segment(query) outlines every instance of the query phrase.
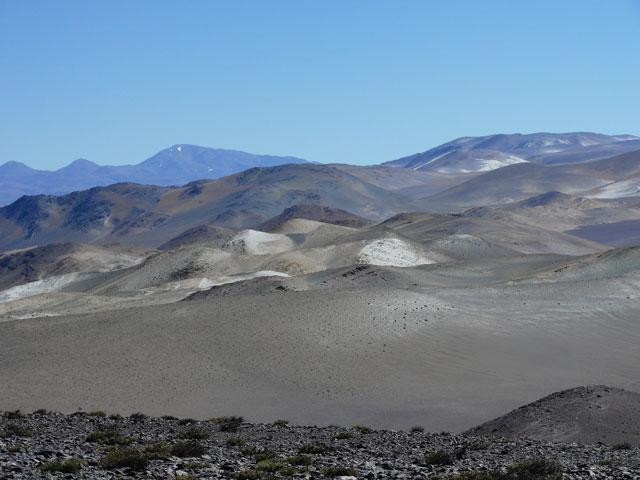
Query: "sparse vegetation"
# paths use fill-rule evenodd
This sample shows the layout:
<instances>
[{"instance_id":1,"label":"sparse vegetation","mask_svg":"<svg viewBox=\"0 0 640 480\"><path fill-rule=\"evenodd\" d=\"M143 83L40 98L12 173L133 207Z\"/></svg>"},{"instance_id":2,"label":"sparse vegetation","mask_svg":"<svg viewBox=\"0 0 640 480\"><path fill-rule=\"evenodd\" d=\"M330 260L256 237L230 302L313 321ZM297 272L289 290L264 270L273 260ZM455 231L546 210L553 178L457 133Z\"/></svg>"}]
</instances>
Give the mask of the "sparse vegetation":
<instances>
[{"instance_id":1,"label":"sparse vegetation","mask_svg":"<svg viewBox=\"0 0 640 480\"><path fill-rule=\"evenodd\" d=\"M268 449L261 447L251 446L247 446L241 449L241 454L245 456L252 456L258 461L265 459L274 457L276 455Z\"/></svg>"},{"instance_id":2,"label":"sparse vegetation","mask_svg":"<svg viewBox=\"0 0 640 480\"><path fill-rule=\"evenodd\" d=\"M496 474L488 472L465 472L458 474L442 476L433 477L433 480L499 480Z\"/></svg>"},{"instance_id":3,"label":"sparse vegetation","mask_svg":"<svg viewBox=\"0 0 640 480\"><path fill-rule=\"evenodd\" d=\"M259 451L254 455L254 457L257 463L258 462L274 458L275 457L275 453L267 449L263 449Z\"/></svg>"},{"instance_id":4,"label":"sparse vegetation","mask_svg":"<svg viewBox=\"0 0 640 480\"><path fill-rule=\"evenodd\" d=\"M179 441L171 447L171 454L175 456L183 458L198 457L202 456L206 451L205 447L202 444L195 440Z\"/></svg>"},{"instance_id":5,"label":"sparse vegetation","mask_svg":"<svg viewBox=\"0 0 640 480\"><path fill-rule=\"evenodd\" d=\"M347 431L344 431L337 433L334 438L338 440L352 439L354 437L353 433Z\"/></svg>"},{"instance_id":6,"label":"sparse vegetation","mask_svg":"<svg viewBox=\"0 0 640 480\"><path fill-rule=\"evenodd\" d=\"M146 469L150 460L145 453L139 449L135 448L123 448L117 447L109 450L100 465L107 470L111 470L119 468L128 468L134 471L141 471Z\"/></svg>"},{"instance_id":7,"label":"sparse vegetation","mask_svg":"<svg viewBox=\"0 0 640 480\"><path fill-rule=\"evenodd\" d=\"M272 424L276 427L280 427L278 428L285 427L289 424L289 422L288 420L280 419L278 420L277 420Z\"/></svg>"},{"instance_id":8,"label":"sparse vegetation","mask_svg":"<svg viewBox=\"0 0 640 480\"><path fill-rule=\"evenodd\" d=\"M239 446L243 446L246 442L246 440L242 437L234 436L236 437L231 437L227 439L226 444L227 446L232 447Z\"/></svg>"},{"instance_id":9,"label":"sparse vegetation","mask_svg":"<svg viewBox=\"0 0 640 480\"><path fill-rule=\"evenodd\" d=\"M97 417L101 417L103 418L107 416L107 414L103 411L92 411L88 413L88 416Z\"/></svg>"},{"instance_id":10,"label":"sparse vegetation","mask_svg":"<svg viewBox=\"0 0 640 480\"><path fill-rule=\"evenodd\" d=\"M288 464L281 459L271 458L266 458L268 459L261 460L256 464L255 469L261 471L270 473L274 473L279 471L286 467Z\"/></svg>"},{"instance_id":11,"label":"sparse vegetation","mask_svg":"<svg viewBox=\"0 0 640 480\"><path fill-rule=\"evenodd\" d=\"M370 428L366 426L360 425L354 425L353 428L355 431L361 434L368 434L372 433L373 430Z\"/></svg>"},{"instance_id":12,"label":"sparse vegetation","mask_svg":"<svg viewBox=\"0 0 640 480\"><path fill-rule=\"evenodd\" d=\"M109 445L113 446L118 445L127 445L131 443L131 439L128 437L123 435L115 428L104 428L95 430L88 435L85 439L86 442L93 443L100 443L104 445Z\"/></svg>"},{"instance_id":13,"label":"sparse vegetation","mask_svg":"<svg viewBox=\"0 0 640 480\"><path fill-rule=\"evenodd\" d=\"M171 450L169 446L166 442L154 442L144 446L142 451L149 460L163 460L168 459L171 455Z\"/></svg>"},{"instance_id":14,"label":"sparse vegetation","mask_svg":"<svg viewBox=\"0 0 640 480\"><path fill-rule=\"evenodd\" d=\"M313 458L308 455L294 455L296 456L291 456L285 459L290 465L299 466L307 466L312 464L313 462Z\"/></svg>"},{"instance_id":15,"label":"sparse vegetation","mask_svg":"<svg viewBox=\"0 0 640 480\"><path fill-rule=\"evenodd\" d=\"M424 427L420 426L412 426L410 430L411 433L423 433L424 431Z\"/></svg>"},{"instance_id":16,"label":"sparse vegetation","mask_svg":"<svg viewBox=\"0 0 640 480\"><path fill-rule=\"evenodd\" d=\"M450 465L454 463L454 457L450 453L443 451L438 451L427 454L425 457L425 464L428 465L441 466Z\"/></svg>"},{"instance_id":17,"label":"sparse vegetation","mask_svg":"<svg viewBox=\"0 0 640 480\"><path fill-rule=\"evenodd\" d=\"M497 478L499 480L562 480L562 468L560 464L554 461L543 459L532 459L527 461L522 462L511 465L507 470L506 476Z\"/></svg>"},{"instance_id":18,"label":"sparse vegetation","mask_svg":"<svg viewBox=\"0 0 640 480\"><path fill-rule=\"evenodd\" d=\"M245 469L235 474L234 477L235 480L258 480L262 478L262 474L260 471L253 469Z\"/></svg>"},{"instance_id":19,"label":"sparse vegetation","mask_svg":"<svg viewBox=\"0 0 640 480\"><path fill-rule=\"evenodd\" d=\"M219 417L213 420L218 424L220 431L227 432L238 432L239 428L244 421L244 418L240 416L227 416L225 417Z\"/></svg>"},{"instance_id":20,"label":"sparse vegetation","mask_svg":"<svg viewBox=\"0 0 640 480\"><path fill-rule=\"evenodd\" d=\"M301 446L298 451L301 454L324 454L328 452L330 448L326 445L321 443L309 443Z\"/></svg>"},{"instance_id":21,"label":"sparse vegetation","mask_svg":"<svg viewBox=\"0 0 640 480\"><path fill-rule=\"evenodd\" d=\"M40 469L44 472L57 472L69 474L73 474L77 473L81 470L82 466L82 462L80 460L73 458L62 460L54 460L46 462L40 465Z\"/></svg>"},{"instance_id":22,"label":"sparse vegetation","mask_svg":"<svg viewBox=\"0 0 640 480\"><path fill-rule=\"evenodd\" d=\"M33 413L37 415L52 415L53 413L52 411L45 409L41 408L34 411Z\"/></svg>"},{"instance_id":23,"label":"sparse vegetation","mask_svg":"<svg viewBox=\"0 0 640 480\"><path fill-rule=\"evenodd\" d=\"M505 472L492 472L476 471L464 472L459 474L439 476L435 477L434 480L562 480L562 468L558 463L543 459L533 459L531 460L514 464L508 467Z\"/></svg>"},{"instance_id":24,"label":"sparse vegetation","mask_svg":"<svg viewBox=\"0 0 640 480\"><path fill-rule=\"evenodd\" d=\"M612 447L613 450L629 450L633 447L632 446L629 442L623 442L615 444Z\"/></svg>"},{"instance_id":25,"label":"sparse vegetation","mask_svg":"<svg viewBox=\"0 0 640 480\"><path fill-rule=\"evenodd\" d=\"M337 466L328 466L330 467L325 467L321 470L323 475L331 478L341 476L357 476L357 471L351 467Z\"/></svg>"},{"instance_id":26,"label":"sparse vegetation","mask_svg":"<svg viewBox=\"0 0 640 480\"><path fill-rule=\"evenodd\" d=\"M29 428L16 424L11 423L4 426L4 431L2 436L7 437L32 437L34 432Z\"/></svg>"},{"instance_id":27,"label":"sparse vegetation","mask_svg":"<svg viewBox=\"0 0 640 480\"><path fill-rule=\"evenodd\" d=\"M9 411L5 411L3 414L4 417L11 420L19 419L23 418L24 415L22 413L18 408L17 410Z\"/></svg>"},{"instance_id":28,"label":"sparse vegetation","mask_svg":"<svg viewBox=\"0 0 640 480\"><path fill-rule=\"evenodd\" d=\"M206 429L199 427L194 426L180 433L180 437L184 439L195 440L202 440L206 439L210 437L210 433Z\"/></svg>"},{"instance_id":29,"label":"sparse vegetation","mask_svg":"<svg viewBox=\"0 0 640 480\"><path fill-rule=\"evenodd\" d=\"M141 422L146 420L149 418L148 415L145 414L140 412L138 412L131 414L129 417L132 421L137 422Z\"/></svg>"}]
</instances>

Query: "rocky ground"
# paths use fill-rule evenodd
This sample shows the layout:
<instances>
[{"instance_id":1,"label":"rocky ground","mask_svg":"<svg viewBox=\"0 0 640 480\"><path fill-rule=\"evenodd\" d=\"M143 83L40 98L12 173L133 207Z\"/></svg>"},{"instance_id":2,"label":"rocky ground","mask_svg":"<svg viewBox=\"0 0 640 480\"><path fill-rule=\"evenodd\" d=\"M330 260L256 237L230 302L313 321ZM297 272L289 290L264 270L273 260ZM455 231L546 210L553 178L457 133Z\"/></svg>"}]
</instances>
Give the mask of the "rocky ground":
<instances>
[{"instance_id":1,"label":"rocky ground","mask_svg":"<svg viewBox=\"0 0 640 480\"><path fill-rule=\"evenodd\" d=\"M200 479L231 478L242 480L269 478L328 478L332 477L379 478L409 478L475 480L542 479L640 479L640 449L624 444L609 446L602 444L551 443L529 440L512 441L487 437L424 433L417 427L410 431L371 430L365 427L316 427L292 426L283 421L272 424L250 424L233 417L199 421L169 417L152 418L138 413L126 418L96 412L67 415L43 412L24 415L17 412L6 412L0 419L0 479L63 478L121 479L130 478L159 479Z\"/></svg>"}]
</instances>

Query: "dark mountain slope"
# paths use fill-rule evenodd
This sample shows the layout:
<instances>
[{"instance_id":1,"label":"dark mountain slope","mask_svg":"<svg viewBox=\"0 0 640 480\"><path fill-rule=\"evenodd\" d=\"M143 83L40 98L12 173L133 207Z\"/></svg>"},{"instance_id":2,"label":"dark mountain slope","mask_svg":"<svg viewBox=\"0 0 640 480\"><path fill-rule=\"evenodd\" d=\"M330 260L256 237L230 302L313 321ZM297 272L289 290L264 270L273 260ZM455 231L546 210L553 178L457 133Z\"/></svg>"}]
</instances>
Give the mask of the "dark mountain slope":
<instances>
[{"instance_id":1,"label":"dark mountain slope","mask_svg":"<svg viewBox=\"0 0 640 480\"><path fill-rule=\"evenodd\" d=\"M494 420L485 423L466 432L475 435L485 435L505 437L512 439L524 437L538 440L589 443L601 442L611 444L627 442L637 447L640 446L640 394L601 385L575 388L555 393L522 407Z\"/></svg>"},{"instance_id":2,"label":"dark mountain slope","mask_svg":"<svg viewBox=\"0 0 640 480\"><path fill-rule=\"evenodd\" d=\"M298 218L311 220L343 226L355 228L361 228L367 226L372 225L374 222L337 208L332 208L319 205L307 204L291 206L286 209L280 214L268 220L259 227L260 230L267 231L275 230L288 220Z\"/></svg>"},{"instance_id":3,"label":"dark mountain slope","mask_svg":"<svg viewBox=\"0 0 640 480\"><path fill-rule=\"evenodd\" d=\"M58 197L48 196L24 197L0 210L0 247L5 249L63 241L113 243L132 243L150 246L161 245L188 230L203 224L234 228L257 227L268 219L295 205L313 203L346 210L360 217L380 220L413 206L406 198L365 182L343 171L328 166L307 164L293 164L283 166L253 169L216 180L193 182L182 187L162 187L131 184L120 184L95 188Z\"/></svg>"}]
</instances>

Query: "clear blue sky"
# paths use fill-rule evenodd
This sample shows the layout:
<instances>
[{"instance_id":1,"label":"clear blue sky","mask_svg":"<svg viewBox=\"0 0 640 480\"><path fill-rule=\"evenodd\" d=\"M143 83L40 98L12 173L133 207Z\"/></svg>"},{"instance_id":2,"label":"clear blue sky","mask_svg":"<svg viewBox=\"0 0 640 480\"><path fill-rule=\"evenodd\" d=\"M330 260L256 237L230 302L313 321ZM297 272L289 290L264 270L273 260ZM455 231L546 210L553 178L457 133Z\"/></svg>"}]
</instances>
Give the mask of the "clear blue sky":
<instances>
[{"instance_id":1,"label":"clear blue sky","mask_svg":"<svg viewBox=\"0 0 640 480\"><path fill-rule=\"evenodd\" d=\"M102 164L136 163L174 143L188 143L274 154L290 154L321 162L375 163L424 150L456 137L501 132L563 131L589 130L607 133L640 133L640 0L579 0L357 1L353 0L105 1L0 0L0 164L13 159L40 168L57 168L81 156Z\"/></svg>"}]
</instances>

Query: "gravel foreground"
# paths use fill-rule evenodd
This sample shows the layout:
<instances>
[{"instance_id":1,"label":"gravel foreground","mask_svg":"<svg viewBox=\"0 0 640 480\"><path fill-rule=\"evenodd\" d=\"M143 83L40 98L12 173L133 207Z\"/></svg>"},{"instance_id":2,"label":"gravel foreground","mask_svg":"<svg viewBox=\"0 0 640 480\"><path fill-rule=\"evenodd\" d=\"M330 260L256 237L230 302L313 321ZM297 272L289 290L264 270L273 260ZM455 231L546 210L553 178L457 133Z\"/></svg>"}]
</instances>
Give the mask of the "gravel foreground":
<instances>
[{"instance_id":1,"label":"gravel foreground","mask_svg":"<svg viewBox=\"0 0 640 480\"><path fill-rule=\"evenodd\" d=\"M487 437L424 433L417 427L410 431L371 430L366 427L322 427L292 426L283 421L272 424L250 424L237 417L226 417L204 421L168 417L152 418L137 414L124 418L97 412L66 415L46 412L22 415L18 412L6 412L0 419L0 479L62 478L113 479L137 478L148 479L227 479L250 480L266 478L412 478L466 480L521 479L640 479L640 449L623 444L612 446L601 444L550 443L530 440L511 441Z\"/></svg>"}]
</instances>

